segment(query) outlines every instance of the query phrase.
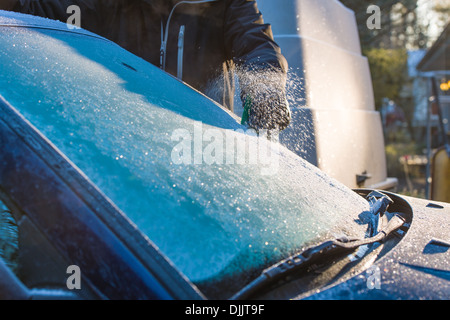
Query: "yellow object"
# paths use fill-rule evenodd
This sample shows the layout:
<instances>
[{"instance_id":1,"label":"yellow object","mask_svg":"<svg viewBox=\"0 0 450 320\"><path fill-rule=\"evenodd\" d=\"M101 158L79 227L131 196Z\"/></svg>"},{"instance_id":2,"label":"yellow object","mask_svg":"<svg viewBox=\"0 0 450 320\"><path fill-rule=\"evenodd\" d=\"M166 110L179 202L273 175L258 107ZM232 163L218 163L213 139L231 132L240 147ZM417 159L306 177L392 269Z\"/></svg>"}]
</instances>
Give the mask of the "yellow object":
<instances>
[{"instance_id":1,"label":"yellow object","mask_svg":"<svg viewBox=\"0 0 450 320\"><path fill-rule=\"evenodd\" d=\"M432 159L432 171L431 194L431 200L446 202L450 202L450 160L449 156L444 148L439 148L435 154Z\"/></svg>"}]
</instances>

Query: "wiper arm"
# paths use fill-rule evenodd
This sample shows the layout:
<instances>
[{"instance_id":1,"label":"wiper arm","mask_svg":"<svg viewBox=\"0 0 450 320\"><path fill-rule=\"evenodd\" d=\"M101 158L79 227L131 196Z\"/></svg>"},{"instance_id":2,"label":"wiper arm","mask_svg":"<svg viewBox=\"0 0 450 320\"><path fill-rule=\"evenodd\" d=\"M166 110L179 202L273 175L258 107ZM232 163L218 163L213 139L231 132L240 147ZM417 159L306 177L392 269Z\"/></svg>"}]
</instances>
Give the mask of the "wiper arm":
<instances>
[{"instance_id":1,"label":"wiper arm","mask_svg":"<svg viewBox=\"0 0 450 320\"><path fill-rule=\"evenodd\" d=\"M233 296L231 300L244 299L248 299L258 291L263 289L271 285L277 281L295 272L305 270L309 267L335 256L341 256L342 254L349 253L364 245L370 244L383 241L389 235L404 225L406 219L396 212L382 230L373 237L357 240L348 240L340 239L330 240L308 249L300 253L287 258L263 271L260 276L255 279ZM385 213L377 210L378 211L374 213Z\"/></svg>"}]
</instances>

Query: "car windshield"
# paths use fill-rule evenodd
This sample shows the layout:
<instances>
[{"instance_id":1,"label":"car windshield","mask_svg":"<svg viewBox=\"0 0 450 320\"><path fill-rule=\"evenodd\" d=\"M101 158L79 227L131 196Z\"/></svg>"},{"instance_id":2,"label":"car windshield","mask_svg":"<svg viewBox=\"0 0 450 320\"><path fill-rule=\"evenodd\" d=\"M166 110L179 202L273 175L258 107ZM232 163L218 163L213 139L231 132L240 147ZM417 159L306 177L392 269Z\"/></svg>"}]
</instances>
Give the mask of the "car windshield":
<instances>
[{"instance_id":1,"label":"car windshield","mask_svg":"<svg viewBox=\"0 0 450 320\"><path fill-rule=\"evenodd\" d=\"M46 28L14 28L2 26L0 30L0 94L95 184L174 264L179 270L200 287L208 287L228 277L248 275L302 249L306 246L341 234L362 237L367 230L360 214L369 210L368 202L280 145L247 133L233 115L193 89L148 63L110 42L95 36ZM3 19L8 22L23 17L18 15ZM234 291L246 283L235 283Z\"/></svg>"}]
</instances>

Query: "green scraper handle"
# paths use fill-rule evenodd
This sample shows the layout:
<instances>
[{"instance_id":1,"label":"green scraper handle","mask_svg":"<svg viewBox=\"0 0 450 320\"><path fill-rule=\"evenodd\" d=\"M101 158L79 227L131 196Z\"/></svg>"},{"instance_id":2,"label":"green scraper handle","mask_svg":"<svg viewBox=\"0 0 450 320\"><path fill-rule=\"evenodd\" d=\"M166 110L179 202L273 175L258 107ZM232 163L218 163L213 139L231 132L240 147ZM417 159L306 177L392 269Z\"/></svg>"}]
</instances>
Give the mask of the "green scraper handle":
<instances>
[{"instance_id":1,"label":"green scraper handle","mask_svg":"<svg viewBox=\"0 0 450 320\"><path fill-rule=\"evenodd\" d=\"M242 114L241 124L243 125L247 124L249 117L249 112L251 104L251 99L248 95L245 100L244 107L243 116Z\"/></svg>"}]
</instances>

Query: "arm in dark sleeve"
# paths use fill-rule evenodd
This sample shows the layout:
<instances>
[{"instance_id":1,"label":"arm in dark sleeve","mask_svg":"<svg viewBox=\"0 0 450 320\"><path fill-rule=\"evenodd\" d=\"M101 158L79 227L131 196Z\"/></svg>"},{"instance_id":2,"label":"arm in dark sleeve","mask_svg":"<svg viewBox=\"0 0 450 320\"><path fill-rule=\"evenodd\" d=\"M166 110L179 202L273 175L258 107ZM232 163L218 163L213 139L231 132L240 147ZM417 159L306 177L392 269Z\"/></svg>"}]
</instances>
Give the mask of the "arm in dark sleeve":
<instances>
[{"instance_id":1,"label":"arm in dark sleeve","mask_svg":"<svg viewBox=\"0 0 450 320\"><path fill-rule=\"evenodd\" d=\"M264 23L262 15L257 6L256 1L248 0L227 0L225 19L225 38L227 55L234 60L237 65L243 66L249 69L258 69L262 68L277 69L285 74L287 73L288 65L279 47L274 41L270 25Z\"/></svg>"},{"instance_id":2,"label":"arm in dark sleeve","mask_svg":"<svg viewBox=\"0 0 450 320\"><path fill-rule=\"evenodd\" d=\"M284 130L290 123L291 115L286 96L286 83L288 64L279 47L274 41L270 25L264 23L262 16L257 7L256 1L248 0L227 0L227 5L225 19L225 43L228 57L233 59L238 66L238 73L241 99L243 103L244 111L242 122L257 130Z\"/></svg>"}]
</instances>

